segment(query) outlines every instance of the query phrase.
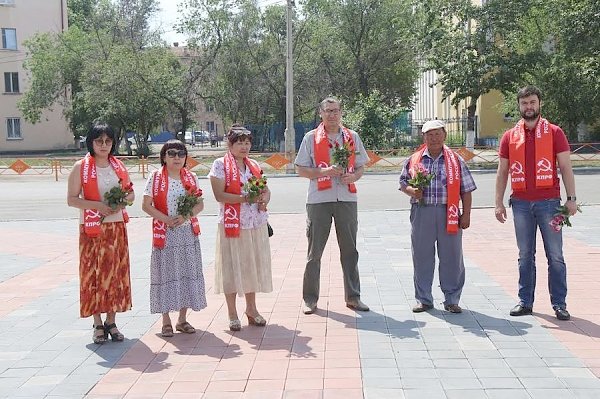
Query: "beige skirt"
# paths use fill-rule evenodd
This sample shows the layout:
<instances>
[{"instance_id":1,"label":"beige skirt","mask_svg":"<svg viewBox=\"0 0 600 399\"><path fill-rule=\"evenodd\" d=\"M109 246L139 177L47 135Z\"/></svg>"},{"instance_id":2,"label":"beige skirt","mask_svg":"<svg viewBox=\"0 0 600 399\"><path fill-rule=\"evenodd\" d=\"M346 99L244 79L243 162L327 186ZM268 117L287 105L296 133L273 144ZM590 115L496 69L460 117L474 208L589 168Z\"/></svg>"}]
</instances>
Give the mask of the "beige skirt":
<instances>
[{"instance_id":1,"label":"beige skirt","mask_svg":"<svg viewBox=\"0 0 600 399\"><path fill-rule=\"evenodd\" d=\"M271 254L266 222L263 226L253 229L241 229L239 238L226 238L223 224L219 224L217 233L215 263L215 281L214 292L218 294L226 294L237 293L240 297L247 293L259 292L266 293L272 291Z\"/></svg>"}]
</instances>

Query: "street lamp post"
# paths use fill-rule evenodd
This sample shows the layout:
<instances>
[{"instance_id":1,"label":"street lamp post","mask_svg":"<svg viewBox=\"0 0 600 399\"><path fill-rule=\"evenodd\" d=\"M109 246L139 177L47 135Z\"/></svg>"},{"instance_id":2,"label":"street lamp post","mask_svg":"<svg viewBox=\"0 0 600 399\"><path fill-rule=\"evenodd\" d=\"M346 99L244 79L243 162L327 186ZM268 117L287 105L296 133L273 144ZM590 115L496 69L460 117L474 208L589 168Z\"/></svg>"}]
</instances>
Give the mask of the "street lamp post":
<instances>
[{"instance_id":1,"label":"street lamp post","mask_svg":"<svg viewBox=\"0 0 600 399\"><path fill-rule=\"evenodd\" d=\"M294 0L287 0L286 25L287 30L286 37L286 43L287 47L286 56L286 127L284 135L285 135L285 154L290 163L286 164L286 173L294 173L295 141L294 118L293 87L293 55L292 46L293 42L292 33L292 21Z\"/></svg>"}]
</instances>

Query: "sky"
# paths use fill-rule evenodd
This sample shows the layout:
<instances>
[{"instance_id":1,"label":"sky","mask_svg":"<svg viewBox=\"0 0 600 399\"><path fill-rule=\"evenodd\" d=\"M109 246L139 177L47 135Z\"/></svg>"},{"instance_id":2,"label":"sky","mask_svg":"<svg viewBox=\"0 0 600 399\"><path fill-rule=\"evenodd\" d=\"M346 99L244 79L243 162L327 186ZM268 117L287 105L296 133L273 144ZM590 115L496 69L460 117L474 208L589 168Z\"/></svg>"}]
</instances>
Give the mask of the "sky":
<instances>
[{"instance_id":1,"label":"sky","mask_svg":"<svg viewBox=\"0 0 600 399\"><path fill-rule=\"evenodd\" d=\"M157 14L152 23L153 28L160 28L163 32L163 39L172 46L172 42L179 42L180 45L185 43L185 36L178 34L175 30L174 26L178 18L177 7L181 0L159 0L161 10Z\"/></svg>"},{"instance_id":2,"label":"sky","mask_svg":"<svg viewBox=\"0 0 600 399\"><path fill-rule=\"evenodd\" d=\"M157 13L156 17L152 20L152 26L155 28L160 28L163 32L163 39L170 45L177 41L182 46L186 41L184 36L176 32L174 26L178 18L177 6L181 3L181 0L159 0L161 10ZM275 4L286 4L286 0L258 0L259 7L263 7Z\"/></svg>"}]
</instances>

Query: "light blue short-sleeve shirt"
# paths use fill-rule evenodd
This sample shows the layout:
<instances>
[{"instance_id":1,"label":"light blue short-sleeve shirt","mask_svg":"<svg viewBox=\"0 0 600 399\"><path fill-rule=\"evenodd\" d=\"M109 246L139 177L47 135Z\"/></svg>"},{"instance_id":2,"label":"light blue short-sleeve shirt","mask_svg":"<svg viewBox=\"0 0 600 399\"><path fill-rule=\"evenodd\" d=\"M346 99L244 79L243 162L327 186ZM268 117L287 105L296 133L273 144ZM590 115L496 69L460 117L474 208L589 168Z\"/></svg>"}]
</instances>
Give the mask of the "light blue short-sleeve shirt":
<instances>
[{"instance_id":1,"label":"light blue short-sleeve shirt","mask_svg":"<svg viewBox=\"0 0 600 399\"><path fill-rule=\"evenodd\" d=\"M348 189L348 185L341 183L340 178L336 177L332 179L332 188L325 190L318 191L317 179L310 179L307 197L307 204L311 204L342 201L347 202L357 202L357 193L351 193ZM296 166L315 168L316 166L314 148L314 137L316 130L312 130L305 135L302 142L294 162ZM355 168L364 166L369 160L366 150L357 132L351 131L352 137L355 144L356 155ZM343 134L341 128L335 139L335 143L343 146ZM332 151L330 149L330 157Z\"/></svg>"}]
</instances>

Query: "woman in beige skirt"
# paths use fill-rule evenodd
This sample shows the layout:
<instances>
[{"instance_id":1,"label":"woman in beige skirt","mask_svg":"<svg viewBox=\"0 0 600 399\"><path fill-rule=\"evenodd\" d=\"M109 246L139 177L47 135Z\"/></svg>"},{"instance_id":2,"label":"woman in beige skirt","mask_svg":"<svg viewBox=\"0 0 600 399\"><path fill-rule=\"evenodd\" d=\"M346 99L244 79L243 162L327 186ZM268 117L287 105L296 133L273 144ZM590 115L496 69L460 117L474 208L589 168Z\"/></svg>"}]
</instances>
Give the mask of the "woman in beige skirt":
<instances>
[{"instance_id":1,"label":"woman in beige skirt","mask_svg":"<svg viewBox=\"0 0 600 399\"><path fill-rule=\"evenodd\" d=\"M270 199L270 192L267 186L257 198L251 198L243 187L251 177L261 178L262 171L257 162L248 158L252 142L251 132L238 125L233 125L227 135L229 151L221 158L215 160L209 173L212 189L216 200L220 203L219 222L216 245L215 268L215 293L224 293L228 309L230 331L239 331L241 326L236 307L236 295L246 297L246 314L249 325L266 326L266 321L259 313L256 306L255 292L272 292L271 258L267 224L268 217L267 206Z\"/></svg>"}]
</instances>

